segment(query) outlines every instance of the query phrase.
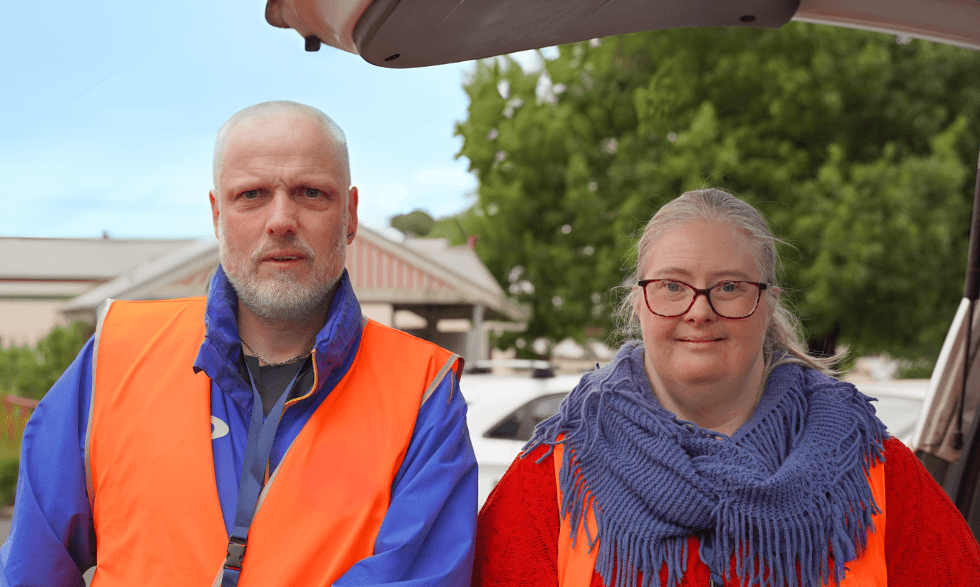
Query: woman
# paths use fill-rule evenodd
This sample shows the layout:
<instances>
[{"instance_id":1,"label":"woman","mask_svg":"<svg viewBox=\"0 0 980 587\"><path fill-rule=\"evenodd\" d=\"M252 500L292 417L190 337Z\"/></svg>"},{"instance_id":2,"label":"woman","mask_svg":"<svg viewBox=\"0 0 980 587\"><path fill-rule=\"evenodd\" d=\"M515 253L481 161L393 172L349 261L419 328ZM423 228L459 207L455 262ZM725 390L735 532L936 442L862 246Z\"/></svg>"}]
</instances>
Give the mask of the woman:
<instances>
[{"instance_id":1,"label":"woman","mask_svg":"<svg viewBox=\"0 0 980 587\"><path fill-rule=\"evenodd\" d=\"M832 378L832 360L810 356L796 334L794 316L780 304L774 238L758 211L725 191L712 189L688 192L664 206L647 225L638 245L637 271L623 305L643 340L625 345L610 364L584 376L554 417L546 420L490 496L480 514L474 585L597 586L667 585L784 586L937 586L980 585L980 551L963 519L907 447L887 435L868 400L852 386Z\"/></svg>"}]
</instances>

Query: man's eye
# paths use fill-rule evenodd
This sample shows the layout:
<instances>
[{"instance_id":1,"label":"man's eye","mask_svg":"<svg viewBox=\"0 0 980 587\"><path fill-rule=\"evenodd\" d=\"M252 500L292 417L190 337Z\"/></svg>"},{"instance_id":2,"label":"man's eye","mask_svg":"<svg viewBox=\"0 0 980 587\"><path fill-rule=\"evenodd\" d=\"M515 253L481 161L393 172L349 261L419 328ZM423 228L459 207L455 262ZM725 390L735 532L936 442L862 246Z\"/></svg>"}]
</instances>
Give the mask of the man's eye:
<instances>
[{"instance_id":1,"label":"man's eye","mask_svg":"<svg viewBox=\"0 0 980 587\"><path fill-rule=\"evenodd\" d=\"M324 195L322 191L314 188L305 188L304 191L305 196L309 198L316 198L321 197Z\"/></svg>"},{"instance_id":2,"label":"man's eye","mask_svg":"<svg viewBox=\"0 0 980 587\"><path fill-rule=\"evenodd\" d=\"M242 193L241 196L242 197L249 200L257 198L259 194L258 190L249 190Z\"/></svg>"}]
</instances>

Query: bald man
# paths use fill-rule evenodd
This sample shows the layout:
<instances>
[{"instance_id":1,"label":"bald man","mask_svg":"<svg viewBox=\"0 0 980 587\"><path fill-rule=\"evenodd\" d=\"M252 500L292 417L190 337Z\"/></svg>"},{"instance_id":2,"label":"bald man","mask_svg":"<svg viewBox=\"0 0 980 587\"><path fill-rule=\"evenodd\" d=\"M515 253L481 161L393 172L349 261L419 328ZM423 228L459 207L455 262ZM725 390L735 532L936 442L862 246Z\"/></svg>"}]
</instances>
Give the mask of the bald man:
<instances>
[{"instance_id":1,"label":"bald man","mask_svg":"<svg viewBox=\"0 0 980 587\"><path fill-rule=\"evenodd\" d=\"M208 195L221 261L206 298L144 302L108 301L100 311L96 334L37 408L25 431L13 527L0 555L6 585L82 586L82 573L97 563L93 586L248 586L467 585L470 579L476 514L476 465L465 424L465 404L457 388L462 359L438 347L363 318L344 266L347 246L356 238L358 193L351 185L346 141L340 128L318 109L291 102L269 102L239 111L219 130L214 157L214 186Z\"/></svg>"}]
</instances>

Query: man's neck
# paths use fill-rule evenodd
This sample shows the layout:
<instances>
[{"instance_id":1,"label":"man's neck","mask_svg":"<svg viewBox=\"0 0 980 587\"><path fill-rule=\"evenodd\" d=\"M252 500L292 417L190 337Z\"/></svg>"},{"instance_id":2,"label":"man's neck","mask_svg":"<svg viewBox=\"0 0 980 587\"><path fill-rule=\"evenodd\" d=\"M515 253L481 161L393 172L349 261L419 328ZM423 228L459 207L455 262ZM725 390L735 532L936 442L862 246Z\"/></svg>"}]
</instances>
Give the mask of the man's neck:
<instances>
[{"instance_id":1,"label":"man's neck","mask_svg":"<svg viewBox=\"0 0 980 587\"><path fill-rule=\"evenodd\" d=\"M325 324L330 305L329 300L305 318L294 321L274 321L257 315L239 302L238 327L241 340L253 349L243 346L243 353L259 356L266 363L272 364L283 362L308 353L313 346L317 335Z\"/></svg>"}]
</instances>

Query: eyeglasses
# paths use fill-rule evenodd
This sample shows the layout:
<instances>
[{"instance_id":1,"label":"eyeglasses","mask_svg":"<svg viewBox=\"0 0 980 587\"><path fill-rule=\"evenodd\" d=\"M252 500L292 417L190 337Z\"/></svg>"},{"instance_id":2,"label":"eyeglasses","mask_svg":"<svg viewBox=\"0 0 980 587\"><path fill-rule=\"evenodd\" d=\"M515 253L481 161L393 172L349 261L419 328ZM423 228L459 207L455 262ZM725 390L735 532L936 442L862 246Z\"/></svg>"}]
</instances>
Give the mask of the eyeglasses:
<instances>
[{"instance_id":1,"label":"eyeglasses","mask_svg":"<svg viewBox=\"0 0 980 587\"><path fill-rule=\"evenodd\" d=\"M750 317L758 307L762 291L768 288L769 284L746 281L724 281L705 289L700 289L681 281L670 279L649 279L638 281L638 286L643 288L646 305L653 314L664 317L677 317L686 314L690 309L699 295L704 295L713 311L721 317L729 319L740 319Z\"/></svg>"}]
</instances>

